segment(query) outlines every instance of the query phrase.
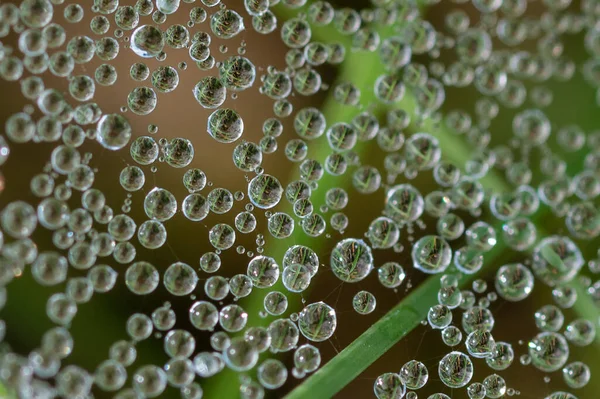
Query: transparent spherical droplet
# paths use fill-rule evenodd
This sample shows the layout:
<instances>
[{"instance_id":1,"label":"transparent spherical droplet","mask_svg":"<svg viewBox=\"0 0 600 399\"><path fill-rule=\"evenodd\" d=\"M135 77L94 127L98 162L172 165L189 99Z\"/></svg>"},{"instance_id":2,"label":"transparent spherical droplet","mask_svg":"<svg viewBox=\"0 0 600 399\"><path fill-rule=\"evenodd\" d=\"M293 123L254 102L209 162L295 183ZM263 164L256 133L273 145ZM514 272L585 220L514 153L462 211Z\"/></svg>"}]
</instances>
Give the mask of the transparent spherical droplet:
<instances>
[{"instance_id":1,"label":"transparent spherical droplet","mask_svg":"<svg viewBox=\"0 0 600 399\"><path fill-rule=\"evenodd\" d=\"M292 292L301 292L305 290L310 285L311 277L309 270L306 266L299 264L292 264L284 267L282 275L282 282L287 289Z\"/></svg>"},{"instance_id":2,"label":"transparent spherical droplet","mask_svg":"<svg viewBox=\"0 0 600 399\"><path fill-rule=\"evenodd\" d=\"M72 300L77 303L84 303L88 302L91 298L93 294L93 289L91 281L84 277L70 279L67 283L66 293L68 297Z\"/></svg>"},{"instance_id":3,"label":"transparent spherical droplet","mask_svg":"<svg viewBox=\"0 0 600 399\"><path fill-rule=\"evenodd\" d=\"M331 337L335 331L337 324L337 318L335 310L323 302L317 302L307 306L299 313L298 325L301 332L306 338L312 341L317 342L325 341Z\"/></svg>"},{"instance_id":4,"label":"transparent spherical droplet","mask_svg":"<svg viewBox=\"0 0 600 399\"><path fill-rule=\"evenodd\" d=\"M381 185L381 175L377 168L370 166L360 166L354 173L352 177L352 184L354 188L358 191L363 194L371 194L377 191Z\"/></svg>"},{"instance_id":5,"label":"transparent spherical droplet","mask_svg":"<svg viewBox=\"0 0 600 399\"><path fill-rule=\"evenodd\" d=\"M223 214L228 212L233 206L234 199L232 194L229 190L222 188L213 189L208 195L207 200L208 204L211 211L217 214Z\"/></svg>"},{"instance_id":6,"label":"transparent spherical droplet","mask_svg":"<svg viewBox=\"0 0 600 399\"><path fill-rule=\"evenodd\" d=\"M275 315L275 316L283 314L287 309L288 305L288 301L286 296L282 293L277 291L272 291L265 296L264 301L264 307L268 314Z\"/></svg>"},{"instance_id":7,"label":"transparent spherical droplet","mask_svg":"<svg viewBox=\"0 0 600 399\"><path fill-rule=\"evenodd\" d=\"M224 108L220 108L213 112L208 118L207 129L208 133L217 141L223 143L232 143L242 136L244 129L244 122L238 113L232 109Z\"/></svg>"},{"instance_id":8,"label":"transparent spherical droplet","mask_svg":"<svg viewBox=\"0 0 600 399\"><path fill-rule=\"evenodd\" d=\"M251 278L254 285L258 288L267 288L273 286L279 278L280 271L278 266L274 259L272 258L260 255L250 260L247 270L247 275Z\"/></svg>"},{"instance_id":9,"label":"transparent spherical droplet","mask_svg":"<svg viewBox=\"0 0 600 399\"><path fill-rule=\"evenodd\" d=\"M152 312L152 319L154 326L157 330L163 331L167 331L171 329L175 324L176 320L176 316L175 311L171 309L170 304L166 304L159 307Z\"/></svg>"},{"instance_id":10,"label":"transparent spherical droplet","mask_svg":"<svg viewBox=\"0 0 600 399\"><path fill-rule=\"evenodd\" d=\"M306 266L309 270L311 277L312 277L317 273L319 266L319 259L316 253L310 248L305 246L299 245L294 245L287 249L283 259L283 267L293 264L297 263Z\"/></svg>"},{"instance_id":11,"label":"transparent spherical droplet","mask_svg":"<svg viewBox=\"0 0 600 399\"><path fill-rule=\"evenodd\" d=\"M219 315L216 307L212 303L205 301L197 301L190 307L189 312L189 317L190 321L194 327L200 330L207 330L211 331L216 325L219 319Z\"/></svg>"},{"instance_id":12,"label":"transparent spherical droplet","mask_svg":"<svg viewBox=\"0 0 600 399\"><path fill-rule=\"evenodd\" d=\"M59 394L69 397L86 396L91 390L93 379L84 369L74 365L69 365L61 370L56 377L56 384Z\"/></svg>"},{"instance_id":13,"label":"transparent spherical droplet","mask_svg":"<svg viewBox=\"0 0 600 399\"><path fill-rule=\"evenodd\" d=\"M466 274L473 274L477 272L482 268L484 259L482 253L472 248L466 246L456 250L454 256L454 264L459 271Z\"/></svg>"},{"instance_id":14,"label":"transparent spherical droplet","mask_svg":"<svg viewBox=\"0 0 600 399\"><path fill-rule=\"evenodd\" d=\"M379 399L400 399L404 396L406 388L402 382L399 375L395 373L386 373L377 377L374 383L374 387L373 388L375 396Z\"/></svg>"},{"instance_id":15,"label":"transparent spherical droplet","mask_svg":"<svg viewBox=\"0 0 600 399\"><path fill-rule=\"evenodd\" d=\"M467 229L465 233L467 240L468 245L480 251L485 252L489 251L495 246L496 242L496 234L494 228L488 224L484 222L476 222Z\"/></svg>"},{"instance_id":16,"label":"transparent spherical droplet","mask_svg":"<svg viewBox=\"0 0 600 399\"><path fill-rule=\"evenodd\" d=\"M287 369L284 364L280 361L275 359L267 359L258 367L257 374L258 381L262 384L261 385L268 389L276 389L282 386L286 382L288 374Z\"/></svg>"},{"instance_id":17,"label":"transparent spherical droplet","mask_svg":"<svg viewBox=\"0 0 600 399\"><path fill-rule=\"evenodd\" d=\"M580 251L576 245L568 237L558 236L551 236L538 243L534 250L532 270L536 275L540 279L547 284L552 286L570 281L580 270L584 262Z\"/></svg>"},{"instance_id":18,"label":"transparent spherical droplet","mask_svg":"<svg viewBox=\"0 0 600 399\"><path fill-rule=\"evenodd\" d=\"M309 24L305 21L298 18L293 18L288 20L282 25L281 32L281 37L283 41L288 47L293 48L300 48L307 44L310 40L311 36L311 29Z\"/></svg>"},{"instance_id":19,"label":"transparent spherical droplet","mask_svg":"<svg viewBox=\"0 0 600 399\"><path fill-rule=\"evenodd\" d=\"M564 335L569 342L577 346L586 346L590 344L594 339L596 335L596 327L591 321L586 319L581 318L573 321L567 325Z\"/></svg>"},{"instance_id":20,"label":"transparent spherical droplet","mask_svg":"<svg viewBox=\"0 0 600 399\"><path fill-rule=\"evenodd\" d=\"M406 277L406 275L402 266L395 262L387 262L378 268L378 277L379 281L384 287L389 288L396 288L400 286Z\"/></svg>"},{"instance_id":21,"label":"transparent spherical droplet","mask_svg":"<svg viewBox=\"0 0 600 399\"><path fill-rule=\"evenodd\" d=\"M150 263L141 261L143 262L137 262L129 266L125 274L125 282L130 291L138 295L146 295L154 291L158 287L160 276L155 267Z\"/></svg>"},{"instance_id":22,"label":"transparent spherical droplet","mask_svg":"<svg viewBox=\"0 0 600 399\"><path fill-rule=\"evenodd\" d=\"M564 392L557 392L559 391L555 392L546 397L545 399L576 399L578 398L574 395L570 393Z\"/></svg>"},{"instance_id":23,"label":"transparent spherical droplet","mask_svg":"<svg viewBox=\"0 0 600 399\"><path fill-rule=\"evenodd\" d=\"M19 11L20 11L19 15L21 19L28 27L35 28L40 28L46 26L53 19L53 6L51 2L47 0L25 0L20 5Z\"/></svg>"},{"instance_id":24,"label":"transparent spherical droplet","mask_svg":"<svg viewBox=\"0 0 600 399\"><path fill-rule=\"evenodd\" d=\"M143 223L140 226L138 230L138 240L142 246L146 248L153 249L159 248L166 242L167 238L167 233L165 228L163 224L156 220L150 220Z\"/></svg>"},{"instance_id":25,"label":"transparent spherical droplet","mask_svg":"<svg viewBox=\"0 0 600 399\"><path fill-rule=\"evenodd\" d=\"M397 243L400 237L400 231L396 223L387 217L378 217L372 221L368 229L367 234L373 248L391 248Z\"/></svg>"},{"instance_id":26,"label":"transparent spherical droplet","mask_svg":"<svg viewBox=\"0 0 600 399\"><path fill-rule=\"evenodd\" d=\"M231 248L235 242L236 238L235 230L227 224L217 224L210 229L209 234L209 241L216 249L223 250Z\"/></svg>"},{"instance_id":27,"label":"transparent spherical droplet","mask_svg":"<svg viewBox=\"0 0 600 399\"><path fill-rule=\"evenodd\" d=\"M577 204L571 207L565 219L567 227L573 236L580 239L589 240L594 238L600 235L600 214L595 206L589 202L585 202L583 203Z\"/></svg>"},{"instance_id":28,"label":"transparent spherical droplet","mask_svg":"<svg viewBox=\"0 0 600 399\"><path fill-rule=\"evenodd\" d=\"M234 56L227 59L220 65L219 72L221 78L225 86L229 89L239 91L247 89L253 85L256 75L256 70L254 64L247 58L239 56Z\"/></svg>"},{"instance_id":29,"label":"transparent spherical droplet","mask_svg":"<svg viewBox=\"0 0 600 399\"><path fill-rule=\"evenodd\" d=\"M283 194L283 188L279 182L278 179L273 176L266 174L261 174L251 180L248 185L248 197L254 205L262 209L270 209L279 203Z\"/></svg>"},{"instance_id":30,"label":"transparent spherical droplet","mask_svg":"<svg viewBox=\"0 0 600 399\"><path fill-rule=\"evenodd\" d=\"M296 347L300 333L296 324L289 319L280 319L273 322L269 325L268 331L272 339L271 346L271 350L275 352L284 352L289 351Z\"/></svg>"},{"instance_id":31,"label":"transparent spherical droplet","mask_svg":"<svg viewBox=\"0 0 600 399\"><path fill-rule=\"evenodd\" d=\"M516 302L525 299L532 292L534 284L534 278L532 273L526 267L519 263L515 263L502 266L498 271L495 278L495 288L499 295L506 300Z\"/></svg>"},{"instance_id":32,"label":"transparent spherical droplet","mask_svg":"<svg viewBox=\"0 0 600 399\"><path fill-rule=\"evenodd\" d=\"M430 274L440 273L444 272L449 265L452 257L452 255L450 247L446 240L438 236L433 236L429 235L421 238L415 243L411 254L414 267L423 272Z\"/></svg>"},{"instance_id":33,"label":"transparent spherical droplet","mask_svg":"<svg viewBox=\"0 0 600 399\"><path fill-rule=\"evenodd\" d=\"M558 370L564 366L569 356L569 348L566 339L560 334L552 332L542 332L532 339L528 344L530 357L533 365L540 370L547 372L552 372Z\"/></svg>"},{"instance_id":34,"label":"transparent spherical droplet","mask_svg":"<svg viewBox=\"0 0 600 399\"><path fill-rule=\"evenodd\" d=\"M495 320L490 310L489 309L477 306L475 306L468 309L463 313L462 320L462 326L465 333L469 334L476 330L482 330L491 331L495 323Z\"/></svg>"},{"instance_id":35,"label":"transparent spherical droplet","mask_svg":"<svg viewBox=\"0 0 600 399\"><path fill-rule=\"evenodd\" d=\"M247 172L252 172L258 169L262 163L263 158L263 154L261 148L257 145L251 142L244 141L237 145L233 152L233 160L236 167L241 170Z\"/></svg>"},{"instance_id":36,"label":"transparent spherical droplet","mask_svg":"<svg viewBox=\"0 0 600 399\"><path fill-rule=\"evenodd\" d=\"M132 133L132 129L126 118L118 114L112 114L108 115L104 115L98 122L97 127L97 133L96 140L104 147L111 150L117 150L122 148L129 143Z\"/></svg>"},{"instance_id":37,"label":"transparent spherical droplet","mask_svg":"<svg viewBox=\"0 0 600 399\"><path fill-rule=\"evenodd\" d=\"M157 397L163 393L167 384L167 380L166 373L159 367L151 365L146 365L137 370L136 371L133 376L133 386L134 390L145 396L150 398Z\"/></svg>"},{"instance_id":38,"label":"transparent spherical droplet","mask_svg":"<svg viewBox=\"0 0 600 399\"><path fill-rule=\"evenodd\" d=\"M95 265L88 273L87 277L91 282L95 292L104 293L109 292L115 285L117 276L117 272L109 266L105 265Z\"/></svg>"},{"instance_id":39,"label":"transparent spherical droplet","mask_svg":"<svg viewBox=\"0 0 600 399\"><path fill-rule=\"evenodd\" d=\"M460 209L474 209L480 206L484 198L484 193L483 186L478 181L467 178L463 178L451 189L451 194L452 202Z\"/></svg>"},{"instance_id":40,"label":"transparent spherical droplet","mask_svg":"<svg viewBox=\"0 0 600 399\"><path fill-rule=\"evenodd\" d=\"M576 290L567 285L557 287L552 290L552 297L555 303L562 308L571 308L575 303L577 299L578 295ZM593 293L593 288L590 288L590 293Z\"/></svg>"},{"instance_id":41,"label":"transparent spherical droplet","mask_svg":"<svg viewBox=\"0 0 600 399\"><path fill-rule=\"evenodd\" d=\"M511 345L507 343L503 342L496 342L492 351L491 356L487 357L486 360L487 365L491 368L499 371L507 369L512 363L514 359L514 352Z\"/></svg>"},{"instance_id":42,"label":"transparent spherical droplet","mask_svg":"<svg viewBox=\"0 0 600 399\"><path fill-rule=\"evenodd\" d=\"M142 63L135 63L131 65L129 73L131 78L136 81L140 82L146 80L150 75L150 70L146 64Z\"/></svg>"},{"instance_id":43,"label":"transparent spherical droplet","mask_svg":"<svg viewBox=\"0 0 600 399\"><path fill-rule=\"evenodd\" d=\"M557 307L553 305L545 305L535 312L534 317L536 325L540 330L545 331L557 332L562 326L564 322L564 316L561 310Z\"/></svg>"},{"instance_id":44,"label":"transparent spherical droplet","mask_svg":"<svg viewBox=\"0 0 600 399\"><path fill-rule=\"evenodd\" d=\"M354 295L352 302L353 309L358 313L362 315L370 314L375 310L376 306L376 300L375 296L371 293L363 290Z\"/></svg>"},{"instance_id":45,"label":"transparent spherical droplet","mask_svg":"<svg viewBox=\"0 0 600 399\"><path fill-rule=\"evenodd\" d=\"M445 385L451 388L460 388L466 386L470 381L473 375L473 366L469 357L463 353L455 351L448 354L439 362L438 371L440 378Z\"/></svg>"},{"instance_id":46,"label":"transparent spherical droplet","mask_svg":"<svg viewBox=\"0 0 600 399\"><path fill-rule=\"evenodd\" d=\"M319 109L308 107L310 108L304 108L298 111L294 119L294 129L299 136L305 139L310 140L318 138L325 132L326 124L325 118Z\"/></svg>"},{"instance_id":47,"label":"transparent spherical droplet","mask_svg":"<svg viewBox=\"0 0 600 399\"><path fill-rule=\"evenodd\" d=\"M192 334L185 330L176 329L168 332L164 339L164 349L166 354L171 358L184 357L189 357L194 351L196 343Z\"/></svg>"},{"instance_id":48,"label":"transparent spherical droplet","mask_svg":"<svg viewBox=\"0 0 600 399\"><path fill-rule=\"evenodd\" d=\"M324 218L320 214L314 213L309 215L302 219L300 223L305 234L311 237L317 237L323 234L326 228L326 223ZM334 214L332 217L334 223L331 224L334 229L338 223L342 226L342 229L345 228L344 223L344 219L343 214L336 214L342 217L336 218Z\"/></svg>"},{"instance_id":49,"label":"transparent spherical droplet","mask_svg":"<svg viewBox=\"0 0 600 399\"><path fill-rule=\"evenodd\" d=\"M257 349L261 353L265 351L270 347L271 341L271 337L269 334L267 329L263 327L250 327L245 331L244 336L245 340L253 344Z\"/></svg>"},{"instance_id":50,"label":"transparent spherical droplet","mask_svg":"<svg viewBox=\"0 0 600 399\"><path fill-rule=\"evenodd\" d=\"M106 360L98 366L94 374L94 383L104 391L116 391L123 387L127 378L127 373L122 364L114 360Z\"/></svg>"},{"instance_id":51,"label":"transparent spherical droplet","mask_svg":"<svg viewBox=\"0 0 600 399\"><path fill-rule=\"evenodd\" d=\"M457 308L460 304L462 300L462 293L457 287L453 286L442 286L438 292L438 302L443 305L447 306L448 308L453 309Z\"/></svg>"},{"instance_id":52,"label":"transparent spherical droplet","mask_svg":"<svg viewBox=\"0 0 600 399\"><path fill-rule=\"evenodd\" d=\"M146 136L142 136L135 139L132 143L130 147L130 153L133 160L139 164L143 165L147 165L151 164L157 160L159 153L159 148L156 142L152 137Z\"/></svg>"},{"instance_id":53,"label":"transparent spherical droplet","mask_svg":"<svg viewBox=\"0 0 600 399\"><path fill-rule=\"evenodd\" d=\"M403 365L399 373L401 380L405 385L407 389L415 390L423 387L427 383L429 376L428 371L425 365L420 362L415 360L411 360Z\"/></svg>"},{"instance_id":54,"label":"transparent spherical droplet","mask_svg":"<svg viewBox=\"0 0 600 399\"><path fill-rule=\"evenodd\" d=\"M315 347L309 344L305 344L297 348L294 354L294 364L297 369L306 372L312 372L316 370L319 366L321 362L321 356L319 350Z\"/></svg>"},{"instance_id":55,"label":"transparent spherical droplet","mask_svg":"<svg viewBox=\"0 0 600 399\"><path fill-rule=\"evenodd\" d=\"M433 168L438 163L441 156L441 151L438 140L426 133L418 133L411 136L404 145L404 152L406 160L409 165L413 166L419 170L425 170Z\"/></svg>"},{"instance_id":56,"label":"transparent spherical droplet","mask_svg":"<svg viewBox=\"0 0 600 399\"><path fill-rule=\"evenodd\" d=\"M220 39L229 39L235 36L245 29L242 17L235 11L228 9L221 9L211 16L210 26L213 33Z\"/></svg>"},{"instance_id":57,"label":"transparent spherical droplet","mask_svg":"<svg viewBox=\"0 0 600 399\"><path fill-rule=\"evenodd\" d=\"M208 215L210 210L208 201L206 199L203 195L196 193L188 195L184 198L182 205L182 211L185 217L192 221L199 221L203 219Z\"/></svg>"},{"instance_id":58,"label":"transparent spherical droplet","mask_svg":"<svg viewBox=\"0 0 600 399\"><path fill-rule=\"evenodd\" d=\"M67 276L68 264L67 259L55 252L42 252L37 257L31 267L32 274L34 278L40 285L49 286L55 285L65 281Z\"/></svg>"},{"instance_id":59,"label":"transparent spherical droplet","mask_svg":"<svg viewBox=\"0 0 600 399\"><path fill-rule=\"evenodd\" d=\"M469 399L484 399L486 396L486 389L484 385L476 382L468 386L467 391L467 392Z\"/></svg>"},{"instance_id":60,"label":"transparent spherical droplet","mask_svg":"<svg viewBox=\"0 0 600 399\"><path fill-rule=\"evenodd\" d=\"M146 196L144 202L144 209L148 217L161 221L166 221L173 217L177 210L177 202L175 196L165 189L154 187Z\"/></svg>"},{"instance_id":61,"label":"transparent spherical droplet","mask_svg":"<svg viewBox=\"0 0 600 399\"><path fill-rule=\"evenodd\" d=\"M141 168L134 166L128 166L123 169L120 174L119 181L122 187L126 190L131 192L140 190L144 186L145 182L145 175Z\"/></svg>"},{"instance_id":62,"label":"transparent spherical droplet","mask_svg":"<svg viewBox=\"0 0 600 399\"><path fill-rule=\"evenodd\" d=\"M179 75L176 69L170 66L160 66L153 72L151 80L153 87L162 93L168 93L174 91L177 87L179 83Z\"/></svg>"},{"instance_id":63,"label":"transparent spherical droplet","mask_svg":"<svg viewBox=\"0 0 600 399\"><path fill-rule=\"evenodd\" d=\"M181 262L177 262L170 265L165 272L163 278L163 282L167 290L172 294L178 296L182 296L190 294L195 289L198 282L198 277L193 268L186 264Z\"/></svg>"},{"instance_id":64,"label":"transparent spherical droplet","mask_svg":"<svg viewBox=\"0 0 600 399\"><path fill-rule=\"evenodd\" d=\"M452 326L448 326L442 330L442 339L446 345L454 347L460 343L462 339L462 333L458 327Z\"/></svg>"},{"instance_id":65,"label":"transparent spherical droplet","mask_svg":"<svg viewBox=\"0 0 600 399\"><path fill-rule=\"evenodd\" d=\"M109 357L114 360L126 367L131 365L135 361L137 354L137 352L133 343L123 340L114 343L110 348L109 353Z\"/></svg>"},{"instance_id":66,"label":"transparent spherical droplet","mask_svg":"<svg viewBox=\"0 0 600 399\"><path fill-rule=\"evenodd\" d=\"M210 377L218 373L225 367L225 363L223 357L220 353L214 352L200 352L194 357L193 361L195 370L198 375L204 378Z\"/></svg>"},{"instance_id":67,"label":"transparent spherical droplet","mask_svg":"<svg viewBox=\"0 0 600 399\"><path fill-rule=\"evenodd\" d=\"M337 243L332 252L330 260L331 264L331 269L336 276L341 280L347 282L357 282L363 279L370 273L373 268L373 259L370 247L362 240L348 238Z\"/></svg>"},{"instance_id":68,"label":"transparent spherical droplet","mask_svg":"<svg viewBox=\"0 0 600 399\"><path fill-rule=\"evenodd\" d=\"M219 322L221 326L225 331L232 332L236 332L241 330L245 327L248 317L248 313L244 309L237 305L233 304L232 305L228 305L222 308L219 314Z\"/></svg>"},{"instance_id":69,"label":"transparent spherical droplet","mask_svg":"<svg viewBox=\"0 0 600 399\"><path fill-rule=\"evenodd\" d=\"M131 49L139 56L145 58L153 58L159 55L159 53L163 50L165 43L165 39L162 31L156 27L151 25L143 25L133 31L130 42L131 44Z\"/></svg>"},{"instance_id":70,"label":"transparent spherical droplet","mask_svg":"<svg viewBox=\"0 0 600 399\"><path fill-rule=\"evenodd\" d=\"M257 399L264 398L264 394L265 395L263 386L256 382L252 380L244 381L240 384L240 399Z\"/></svg>"},{"instance_id":71,"label":"transparent spherical droplet","mask_svg":"<svg viewBox=\"0 0 600 399\"><path fill-rule=\"evenodd\" d=\"M140 341L146 339L150 336L152 332L153 326L151 319L147 316L143 314L139 313L135 313L129 317L127 321L126 327L128 335L135 341Z\"/></svg>"},{"instance_id":72,"label":"transparent spherical droplet","mask_svg":"<svg viewBox=\"0 0 600 399\"><path fill-rule=\"evenodd\" d=\"M436 227L438 234L444 238L448 240L454 240L459 238L463 233L465 228L464 223L461 217L453 213L448 213L448 214L441 216L438 220Z\"/></svg>"},{"instance_id":73,"label":"transparent spherical droplet","mask_svg":"<svg viewBox=\"0 0 600 399\"><path fill-rule=\"evenodd\" d=\"M426 399L451 399L449 396L443 393L435 393L431 395Z\"/></svg>"},{"instance_id":74,"label":"transparent spherical droplet","mask_svg":"<svg viewBox=\"0 0 600 399\"><path fill-rule=\"evenodd\" d=\"M192 383L195 377L195 368L191 360L184 357L176 357L167 362L164 367L169 384L172 386L181 388L187 386Z\"/></svg>"},{"instance_id":75,"label":"transparent spherical droplet","mask_svg":"<svg viewBox=\"0 0 600 399\"><path fill-rule=\"evenodd\" d=\"M486 390L486 395L490 398L499 398L503 397L507 390L506 382L503 378L496 374L492 374L483 380L483 384Z\"/></svg>"},{"instance_id":76,"label":"transparent spherical droplet","mask_svg":"<svg viewBox=\"0 0 600 399\"><path fill-rule=\"evenodd\" d=\"M490 332L486 330L482 330L478 329L470 333L467 338L465 342L468 351L471 356L478 358L486 358L490 357L495 346L495 342Z\"/></svg>"},{"instance_id":77,"label":"transparent spherical droplet","mask_svg":"<svg viewBox=\"0 0 600 399\"><path fill-rule=\"evenodd\" d=\"M252 291L253 284L251 278L244 274L237 274L231 278L229 283L230 287L230 291L236 298L240 298L248 296Z\"/></svg>"},{"instance_id":78,"label":"transparent spherical droplet","mask_svg":"<svg viewBox=\"0 0 600 399\"><path fill-rule=\"evenodd\" d=\"M567 385L572 388L576 389L581 388L587 385L591 377L591 373L589 367L585 363L578 361L569 364L565 366L562 370L564 380Z\"/></svg>"},{"instance_id":79,"label":"transparent spherical droplet","mask_svg":"<svg viewBox=\"0 0 600 399\"><path fill-rule=\"evenodd\" d=\"M502 227L502 234L505 244L518 251L523 251L531 247L535 242L537 235L537 230L534 224L528 218L519 218L505 223Z\"/></svg>"},{"instance_id":80,"label":"transparent spherical droplet","mask_svg":"<svg viewBox=\"0 0 600 399\"><path fill-rule=\"evenodd\" d=\"M131 111L137 115L147 115L153 112L156 107L157 103L157 96L155 91L151 88L142 86L134 88L129 94L127 98L127 105Z\"/></svg>"},{"instance_id":81,"label":"transparent spherical droplet","mask_svg":"<svg viewBox=\"0 0 600 399\"><path fill-rule=\"evenodd\" d=\"M431 307L428 312L427 318L429 323L432 328L439 329L443 329L450 325L452 321L452 312L447 306L438 304Z\"/></svg>"},{"instance_id":82,"label":"transparent spherical droplet","mask_svg":"<svg viewBox=\"0 0 600 399\"><path fill-rule=\"evenodd\" d=\"M194 88L193 91L194 96L199 103L201 105L205 108L212 109L217 108L223 104L226 98L226 88L219 79L210 76L204 78L197 83Z\"/></svg>"}]
</instances>

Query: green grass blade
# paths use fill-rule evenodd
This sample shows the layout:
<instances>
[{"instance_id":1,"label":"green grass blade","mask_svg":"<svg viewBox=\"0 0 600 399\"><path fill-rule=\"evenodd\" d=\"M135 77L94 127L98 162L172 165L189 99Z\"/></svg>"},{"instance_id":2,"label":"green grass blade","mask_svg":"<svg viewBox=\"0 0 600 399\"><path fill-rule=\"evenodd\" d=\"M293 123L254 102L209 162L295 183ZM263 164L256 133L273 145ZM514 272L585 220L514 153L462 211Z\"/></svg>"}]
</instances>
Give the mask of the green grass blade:
<instances>
[{"instance_id":1,"label":"green grass blade","mask_svg":"<svg viewBox=\"0 0 600 399\"><path fill-rule=\"evenodd\" d=\"M432 277L415 289L398 305L390 311L326 364L317 371L289 394L287 399L299 399L311 397L332 397L398 342L419 325L431 305L425 298L431 298L435 297L440 287L439 278Z\"/></svg>"}]
</instances>

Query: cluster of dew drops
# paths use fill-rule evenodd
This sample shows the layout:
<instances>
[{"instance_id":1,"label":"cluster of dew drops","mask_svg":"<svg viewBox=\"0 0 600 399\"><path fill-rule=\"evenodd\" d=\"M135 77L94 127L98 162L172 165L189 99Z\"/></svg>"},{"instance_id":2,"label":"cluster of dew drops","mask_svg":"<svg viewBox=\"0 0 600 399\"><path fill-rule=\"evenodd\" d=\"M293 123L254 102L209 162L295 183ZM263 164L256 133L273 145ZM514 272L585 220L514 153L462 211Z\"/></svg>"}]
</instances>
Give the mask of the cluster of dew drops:
<instances>
[{"instance_id":1,"label":"cluster of dew drops","mask_svg":"<svg viewBox=\"0 0 600 399\"><path fill-rule=\"evenodd\" d=\"M301 295L318 273L331 273L344 283L356 283L368 277L375 267L374 253L387 250L403 252L400 236L408 233L412 268L441 277L437 303L429 309L426 321L452 350L437 363L439 379L450 389L463 388L470 399L496 398L520 394L497 373L511 366L516 356L511 344L495 340L490 303L500 299L515 303L530 296L535 283L551 287L554 302L534 312L538 334L530 338L518 361L548 373L562 370L566 391L584 387L592 377L588 365L569 358L569 346L587 346L594 340L597 320L573 319L564 327L563 309L572 308L578 297L572 283L582 284L593 301L600 304L600 283L577 275L586 263L579 246L600 236L600 133L584 132L577 124L555 127L544 110L554 101L548 81L568 82L580 73L591 88L600 87L600 2L584 0L576 7L570 0L455 0L439 31L425 20L417 2L406 0L373 0L368 9L334 8L328 1L286 0L245 0L238 13L219 0L95 0L79 4L61 0L27 0L0 3L0 78L19 84L22 96L32 103L6 119L0 139L0 166L10 158L11 147L32 143L54 143L47 165L29 181L31 192L40 202L16 200L5 205L0 213L0 306L5 306L9 282L29 271L39 285L65 287L47 299L46 314L55 326L44 333L39 347L25 356L7 351L0 357L0 381L23 398L89 398L94 390L112 392L118 399L160 397L169 386L179 389L183 399L198 399L204 395L200 382L228 368L240 373L241 398L263 398L268 390L280 389L290 376L301 380L319 368L322 359L317 344L332 338L338 323L335 309L324 302L304 303L301 311L284 318L290 295ZM107 358L91 371L67 362L75 344L68 328L81 305L114 288L120 277L134 295L151 295L161 283L171 295L192 297L188 317L194 329L211 332L211 351L195 353L194 331L173 328L178 315L166 304L150 314L134 313L125 325L129 339L113 343ZM179 76L196 68L209 72L189 90L190 100L210 111L205 130L220 145L232 145L233 164L247 175L247 193L212 187L204 171L189 167L196 153L190 137L154 140L160 126L148 125L149 135L135 137L126 114L151 115L161 97L179 87ZM167 244L167 222L179 211L191 222L202 222L210 213L225 214L247 196L246 208L230 221L209 227L209 243L215 249L200 255L198 269L180 261L163 268L136 257L136 248L157 249ZM95 175L102 164L80 148L86 142L126 154L134 162L122 169L118 181L128 197L120 211L107 206L107 193L94 187ZM374 393L378 399L417 398L417 392L430 377L426 364L413 359L394 372L383 374L374 381ZM378 59L385 71L365 88L347 80L326 85L320 73L325 64L338 65L356 51ZM245 56L247 44L238 36L247 29L279 36L288 49L284 69L259 68ZM273 100L274 117L265 119L259 144L243 140L244 120L234 106L240 92L253 89ZM385 191L381 213L370 224L363 238L343 237L351 219L343 211L350 199L344 181L360 196ZM265 216L267 235L257 234L257 255L237 245L234 250L249 257L243 272L230 278L219 276L220 254L236 245L236 234L252 234L260 223L259 212ZM273 259L264 249L265 241L300 234L312 237L332 237L327 227L341 237L325 262L309 246L290 245L282 259ZM499 244L522 256L523 262L499 266L491 290L484 280L475 280L471 290L459 289L459 276L476 274L484 265L484 255ZM294 108L294 97L315 95L328 90L337 103L356 111L348 122L328 123L325 113L314 107ZM94 100L96 86L114 86L120 78L138 82L119 113L106 114ZM149 364L128 371L136 359L136 344L152 336L153 331L164 331L164 349L170 360L163 366ZM157 173L157 163L181 170L188 195L181 199L162 187L148 188L144 170ZM283 133L290 138L284 146L285 157L297 167L298 179L284 183L262 168L263 156L276 152ZM448 160L436 135L443 129L473 146L462 166ZM473 110L440 111L449 88L470 88L479 95ZM407 276L398 261L377 266L376 275L383 288L398 289ZM490 128L501 110L516 110L505 145L491 146ZM242 299L255 290L267 291L261 315L248 314L238 303L220 305L228 295ZM563 37L581 34L589 58L580 66L564 56ZM567 227L562 234L541 233L531 218L545 207ZM384 165L379 168L362 163L356 148L374 139ZM376 297L364 289L355 294L351 305L358 314L370 314L376 307ZM313 28L327 27L350 39L349 45L311 40ZM67 29L56 21L62 13L66 24L77 24L92 12L89 34L67 37ZM146 220L139 224L130 216L132 193L143 189ZM124 78L111 63L123 51L139 57ZM31 236L37 229L51 230L53 249L40 251ZM491 173L499 173L509 185L501 192L487 190L482 180ZM567 155L582 150L583 171L571 177L567 172ZM437 189L424 195L410 182L422 176L433 176ZM473 382L474 359L484 359L489 375L480 382ZM294 353L291 371L275 356L258 357L265 351ZM69 92L46 87L45 77L65 78ZM318 192L318 182L327 173L341 184ZM186 53L187 61L171 67L166 51ZM324 159L308 158L309 145L330 150ZM265 328L247 325L250 317L275 317ZM467 227L463 219L481 216L484 209L494 217L492 222L477 221ZM295 9L295 16L281 21L271 7ZM235 56L224 46L211 45L212 37L239 45ZM436 234L420 235L426 217L434 221ZM189 14L188 24L169 24L171 14ZM600 273L600 256L586 261L591 274ZM576 399L575 394L562 391L550 394L547 399ZM89 74L84 66L95 58L104 62ZM447 65L438 61L441 52L452 54L453 61ZM162 62L153 72L145 63L147 58ZM400 106L409 95L415 98L413 108ZM527 13L528 6L540 9L536 19ZM435 393L428 399L449 399L445 393ZM280 280L285 290L268 292ZM373 105L360 100L374 92ZM453 314L460 312L462 322L453 324ZM294 129L283 132L286 117ZM0 321L0 340L8 327ZM387 109L380 118L375 105ZM108 266L110 256L119 266ZM82 205L71 209L74 198ZM287 201L290 211L280 210Z\"/></svg>"}]
</instances>

